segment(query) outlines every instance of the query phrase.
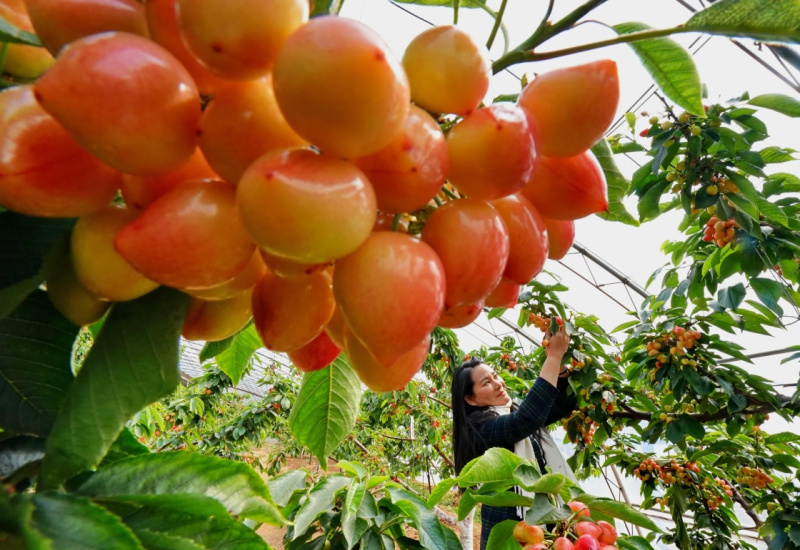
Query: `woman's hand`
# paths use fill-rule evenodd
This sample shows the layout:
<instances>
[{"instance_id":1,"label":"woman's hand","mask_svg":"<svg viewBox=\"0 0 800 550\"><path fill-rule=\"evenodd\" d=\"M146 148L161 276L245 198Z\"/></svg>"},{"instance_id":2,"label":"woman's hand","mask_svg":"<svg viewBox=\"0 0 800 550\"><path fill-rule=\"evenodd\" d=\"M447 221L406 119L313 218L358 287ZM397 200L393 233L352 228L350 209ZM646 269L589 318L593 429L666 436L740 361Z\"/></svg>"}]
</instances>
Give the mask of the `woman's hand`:
<instances>
[{"instance_id":1,"label":"woman's hand","mask_svg":"<svg viewBox=\"0 0 800 550\"><path fill-rule=\"evenodd\" d=\"M562 325L559 328L555 335L550 336L550 331L548 330L545 335L545 339L549 339L549 344L546 349L546 354L548 358L554 358L560 362L566 352L570 342L570 339Z\"/></svg>"}]
</instances>

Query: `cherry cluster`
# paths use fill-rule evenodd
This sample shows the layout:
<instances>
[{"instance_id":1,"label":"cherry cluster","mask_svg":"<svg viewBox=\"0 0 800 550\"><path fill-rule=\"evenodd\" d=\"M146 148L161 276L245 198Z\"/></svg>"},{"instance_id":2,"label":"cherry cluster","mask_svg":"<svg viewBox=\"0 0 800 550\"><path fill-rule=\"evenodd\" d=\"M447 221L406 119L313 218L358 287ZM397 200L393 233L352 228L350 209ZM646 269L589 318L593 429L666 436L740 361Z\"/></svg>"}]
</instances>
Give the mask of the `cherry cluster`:
<instances>
[{"instance_id":1,"label":"cherry cluster","mask_svg":"<svg viewBox=\"0 0 800 550\"><path fill-rule=\"evenodd\" d=\"M763 489L768 485L774 482L774 479L759 468L747 467L742 467L737 474L736 480L739 484L748 486L754 489Z\"/></svg>"},{"instance_id":2,"label":"cherry cluster","mask_svg":"<svg viewBox=\"0 0 800 550\"><path fill-rule=\"evenodd\" d=\"M723 247L734 240L736 233L736 223L732 217L726 221L721 220L716 216L712 216L706 223L703 240L707 242L714 242L718 247Z\"/></svg>"}]
</instances>

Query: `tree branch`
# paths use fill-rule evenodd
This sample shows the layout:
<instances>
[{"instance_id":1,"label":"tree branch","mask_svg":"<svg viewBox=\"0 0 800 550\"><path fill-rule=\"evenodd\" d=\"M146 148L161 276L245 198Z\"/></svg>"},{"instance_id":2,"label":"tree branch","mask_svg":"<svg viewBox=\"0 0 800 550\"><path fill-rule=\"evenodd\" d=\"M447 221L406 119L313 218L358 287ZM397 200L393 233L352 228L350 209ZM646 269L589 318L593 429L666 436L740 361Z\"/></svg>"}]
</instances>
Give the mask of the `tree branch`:
<instances>
[{"instance_id":1,"label":"tree branch","mask_svg":"<svg viewBox=\"0 0 800 550\"><path fill-rule=\"evenodd\" d=\"M438 443L433 443L433 447L437 452L442 459L452 468L456 468L455 467L453 460L445 454L443 452L440 447Z\"/></svg>"},{"instance_id":2,"label":"tree branch","mask_svg":"<svg viewBox=\"0 0 800 550\"><path fill-rule=\"evenodd\" d=\"M739 504L754 522L757 529L760 529L763 522L759 516L752 507L749 502L746 501L741 493L736 489L734 485L727 480L725 480L728 485L731 489L733 494L733 500Z\"/></svg>"},{"instance_id":3,"label":"tree branch","mask_svg":"<svg viewBox=\"0 0 800 550\"><path fill-rule=\"evenodd\" d=\"M446 403L431 395L429 395L428 398L448 408L448 409L452 409L452 408L451 404Z\"/></svg>"},{"instance_id":4,"label":"tree branch","mask_svg":"<svg viewBox=\"0 0 800 550\"><path fill-rule=\"evenodd\" d=\"M368 454L369 454L369 450L357 439L354 437L352 437L351 441L358 447L361 449L363 453Z\"/></svg>"}]
</instances>

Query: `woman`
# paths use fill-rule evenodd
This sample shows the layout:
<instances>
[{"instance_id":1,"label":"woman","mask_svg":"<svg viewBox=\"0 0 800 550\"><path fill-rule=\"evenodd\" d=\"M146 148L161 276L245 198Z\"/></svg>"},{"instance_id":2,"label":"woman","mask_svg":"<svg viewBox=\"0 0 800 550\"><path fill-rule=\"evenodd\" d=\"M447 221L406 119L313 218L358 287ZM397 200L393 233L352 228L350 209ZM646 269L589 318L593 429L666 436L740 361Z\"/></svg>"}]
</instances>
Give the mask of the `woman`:
<instances>
[{"instance_id":1,"label":"woman","mask_svg":"<svg viewBox=\"0 0 800 550\"><path fill-rule=\"evenodd\" d=\"M517 408L513 408L501 377L488 366L476 358L469 359L454 371L452 388L452 404L454 431L453 439L455 460L455 468L457 475L467 463L493 447L501 447L520 454L531 448L542 472L546 464L542 445L549 437L543 428L571 414L575 405L575 399L566 395L568 371L561 363L569 343L569 338L561 327L552 337L546 351L546 358L540 375L525 398ZM506 519L521 519L515 507L497 507L484 505L481 510L482 527L480 549L485 550L491 528Z\"/></svg>"}]
</instances>

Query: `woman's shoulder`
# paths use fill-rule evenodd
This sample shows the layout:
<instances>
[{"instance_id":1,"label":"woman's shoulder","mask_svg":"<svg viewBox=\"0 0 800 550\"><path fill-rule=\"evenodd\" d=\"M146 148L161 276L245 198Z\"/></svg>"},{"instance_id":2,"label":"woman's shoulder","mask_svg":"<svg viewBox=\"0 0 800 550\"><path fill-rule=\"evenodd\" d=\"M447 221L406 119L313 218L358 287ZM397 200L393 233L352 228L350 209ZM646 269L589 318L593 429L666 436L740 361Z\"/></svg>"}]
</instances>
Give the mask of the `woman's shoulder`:
<instances>
[{"instance_id":1,"label":"woman's shoulder","mask_svg":"<svg viewBox=\"0 0 800 550\"><path fill-rule=\"evenodd\" d=\"M479 408L472 411L467 415L468 420L474 425L481 425L490 420L498 416L496 412L487 407L485 408Z\"/></svg>"}]
</instances>

